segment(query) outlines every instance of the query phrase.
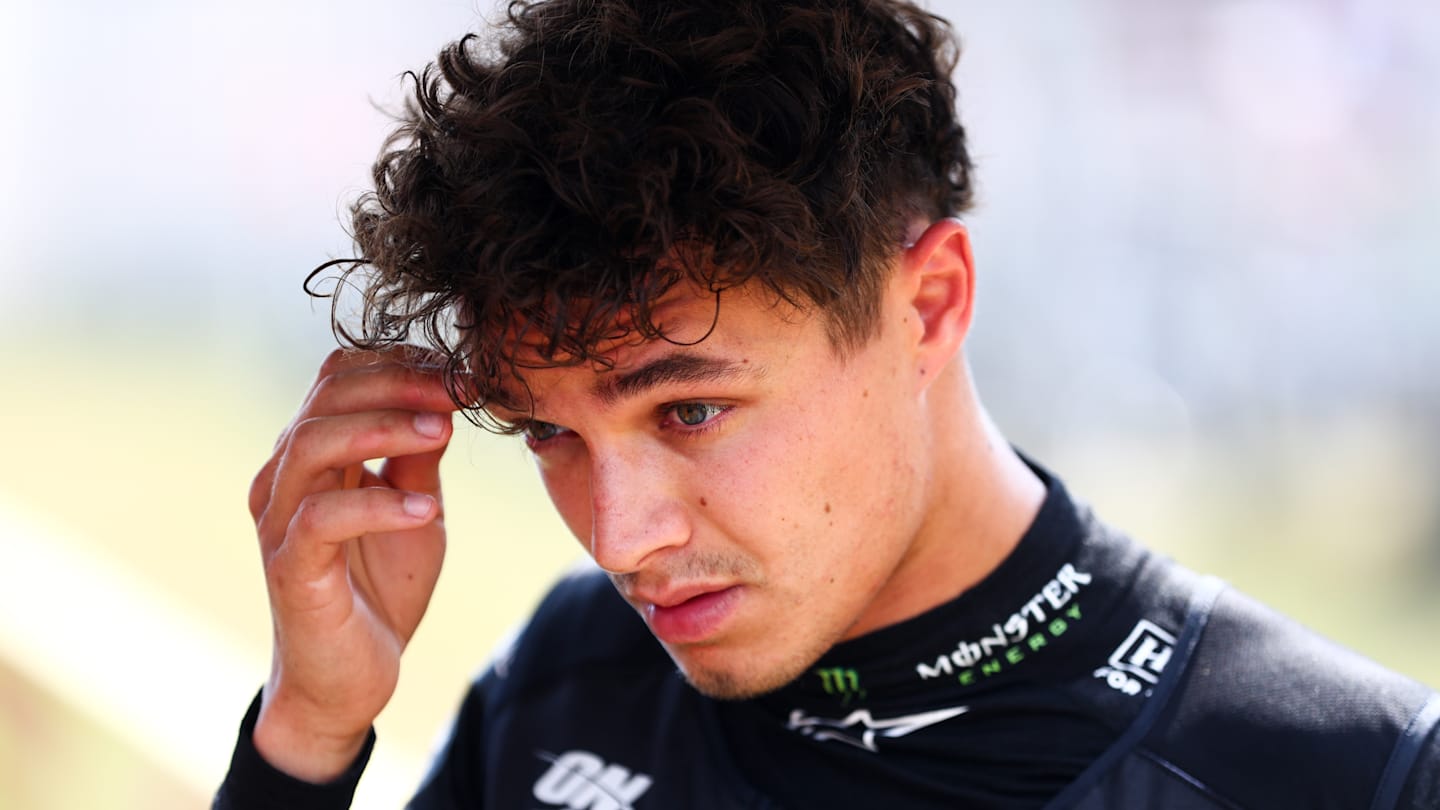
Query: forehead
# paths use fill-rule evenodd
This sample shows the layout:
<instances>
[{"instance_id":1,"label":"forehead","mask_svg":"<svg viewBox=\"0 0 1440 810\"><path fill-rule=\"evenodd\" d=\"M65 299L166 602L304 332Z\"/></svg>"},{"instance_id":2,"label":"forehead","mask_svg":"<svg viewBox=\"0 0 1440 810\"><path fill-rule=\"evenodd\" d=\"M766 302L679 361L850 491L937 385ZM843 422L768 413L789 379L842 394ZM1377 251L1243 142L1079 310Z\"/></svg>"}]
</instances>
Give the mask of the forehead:
<instances>
[{"instance_id":1,"label":"forehead","mask_svg":"<svg viewBox=\"0 0 1440 810\"><path fill-rule=\"evenodd\" d=\"M547 392L558 387L583 388L601 405L608 406L663 385L707 381L716 382L763 375L770 358L785 354L803 332L810 328L814 315L762 290L731 288L718 293L693 285L678 285L649 308L649 325L658 335L646 335L635 323L632 311L605 325L610 336L600 341L586 358L545 355L548 335L517 321L503 350L516 363L501 382L499 404L489 409L503 420L541 404Z\"/></svg>"}]
</instances>

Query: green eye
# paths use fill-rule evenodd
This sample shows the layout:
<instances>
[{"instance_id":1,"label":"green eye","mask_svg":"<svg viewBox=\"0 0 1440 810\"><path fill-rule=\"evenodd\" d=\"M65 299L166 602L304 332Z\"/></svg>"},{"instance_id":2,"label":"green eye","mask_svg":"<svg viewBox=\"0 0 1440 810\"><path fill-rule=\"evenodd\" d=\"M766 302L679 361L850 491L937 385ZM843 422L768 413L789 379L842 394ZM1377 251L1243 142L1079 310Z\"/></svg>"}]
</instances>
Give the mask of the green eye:
<instances>
[{"instance_id":1,"label":"green eye","mask_svg":"<svg viewBox=\"0 0 1440 810\"><path fill-rule=\"evenodd\" d=\"M703 403L682 403L672 407L672 412L677 420L687 426L697 426L702 424L717 415L723 410L721 406Z\"/></svg>"}]
</instances>

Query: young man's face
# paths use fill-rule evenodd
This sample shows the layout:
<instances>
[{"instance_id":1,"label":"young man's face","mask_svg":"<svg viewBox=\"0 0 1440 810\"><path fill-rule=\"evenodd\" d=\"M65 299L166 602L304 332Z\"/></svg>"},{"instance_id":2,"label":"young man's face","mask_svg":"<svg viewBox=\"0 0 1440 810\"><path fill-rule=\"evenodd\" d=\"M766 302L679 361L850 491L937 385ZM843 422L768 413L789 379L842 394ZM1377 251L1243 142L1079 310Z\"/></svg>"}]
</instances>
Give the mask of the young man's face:
<instances>
[{"instance_id":1,"label":"young man's face","mask_svg":"<svg viewBox=\"0 0 1440 810\"><path fill-rule=\"evenodd\" d=\"M614 369L579 366L526 372L536 402L529 435L545 485L563 519L697 688L716 697L742 697L770 691L799 676L836 641L876 628L879 608L914 579L904 564L925 515L924 428L909 348L915 342L915 317L893 285L883 306L881 333L843 358L827 337L823 315L804 313L744 288L723 293L712 333L692 346L663 341L632 342L608 352ZM703 336L716 316L716 297L687 288L664 298L653 318L679 343Z\"/></svg>"}]
</instances>

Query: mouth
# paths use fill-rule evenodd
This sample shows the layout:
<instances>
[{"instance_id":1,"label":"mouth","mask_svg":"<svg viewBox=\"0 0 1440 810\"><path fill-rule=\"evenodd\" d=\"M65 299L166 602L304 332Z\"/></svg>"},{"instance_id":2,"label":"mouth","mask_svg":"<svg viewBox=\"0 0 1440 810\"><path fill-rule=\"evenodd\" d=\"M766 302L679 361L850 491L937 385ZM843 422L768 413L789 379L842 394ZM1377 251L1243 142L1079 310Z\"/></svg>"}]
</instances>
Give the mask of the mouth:
<instances>
[{"instance_id":1,"label":"mouth","mask_svg":"<svg viewBox=\"0 0 1440 810\"><path fill-rule=\"evenodd\" d=\"M738 607L742 593L742 586L734 585L729 587L700 586L673 590L657 595L652 599L636 599L642 606L642 613L653 634L664 643L671 645L692 644L702 642L715 636Z\"/></svg>"}]
</instances>

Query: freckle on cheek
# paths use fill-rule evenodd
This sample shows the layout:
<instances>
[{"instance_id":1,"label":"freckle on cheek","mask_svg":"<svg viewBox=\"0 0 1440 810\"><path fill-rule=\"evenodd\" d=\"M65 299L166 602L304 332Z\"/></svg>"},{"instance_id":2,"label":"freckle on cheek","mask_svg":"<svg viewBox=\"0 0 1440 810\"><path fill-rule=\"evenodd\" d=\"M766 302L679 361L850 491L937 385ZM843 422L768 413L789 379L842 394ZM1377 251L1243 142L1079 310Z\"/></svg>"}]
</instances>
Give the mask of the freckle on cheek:
<instances>
[{"instance_id":1,"label":"freckle on cheek","mask_svg":"<svg viewBox=\"0 0 1440 810\"><path fill-rule=\"evenodd\" d=\"M824 506L824 510L827 514L831 512L831 506L828 502Z\"/></svg>"}]
</instances>

